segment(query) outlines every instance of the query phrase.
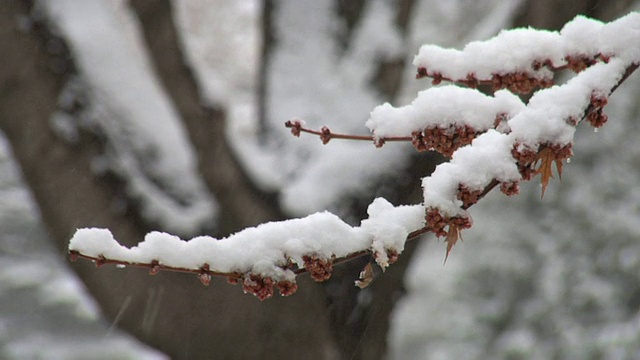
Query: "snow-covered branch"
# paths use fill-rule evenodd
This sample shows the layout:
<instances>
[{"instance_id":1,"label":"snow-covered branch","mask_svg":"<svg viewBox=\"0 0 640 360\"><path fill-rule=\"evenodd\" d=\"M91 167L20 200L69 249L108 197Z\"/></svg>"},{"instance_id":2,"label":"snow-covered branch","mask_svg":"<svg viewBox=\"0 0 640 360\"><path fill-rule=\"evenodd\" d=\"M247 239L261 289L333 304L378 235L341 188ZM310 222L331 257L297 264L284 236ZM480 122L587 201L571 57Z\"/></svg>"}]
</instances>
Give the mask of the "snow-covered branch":
<instances>
[{"instance_id":1,"label":"snow-covered branch","mask_svg":"<svg viewBox=\"0 0 640 360\"><path fill-rule=\"evenodd\" d=\"M377 199L368 207L369 218L354 228L328 212L316 213L305 218L265 224L248 229L221 240L199 237L186 242L167 234L152 232L136 247L128 249L119 245L107 229L80 229L71 241L69 248L73 256L89 258L99 264L112 263L149 267L153 273L161 269L195 272L206 285L212 275L228 276L232 281L242 282L245 290L263 299L271 296L276 286L284 296L295 291L295 275L308 271L314 279L321 281L330 277L332 263L370 252L383 269L395 260L402 251L407 240L427 231L446 237L448 256L461 231L472 226L469 208L497 186L506 195L517 195L520 182L540 174L543 194L553 174L554 164L560 176L563 161L571 157L575 127L585 119L597 129L608 120L602 111L610 95L640 65L640 14L632 13L608 25L579 16L558 32L519 29L503 32L488 41L471 43L461 51L425 45L414 61L420 76L431 76L437 82L447 79L472 88L489 81L496 91L491 97L473 89L450 85L424 90L409 106L397 107L386 104L374 108L366 125L373 133L372 137L335 134L325 127L319 131L308 129L300 119L287 122L294 135L306 132L318 135L325 144L332 138L371 140L379 147L387 141L411 141L419 151L435 150L452 159L438 166L432 175L423 178L424 202L420 205L394 207L384 199ZM551 86L554 72L565 69L576 71L575 76L562 85ZM533 93L528 102L523 102L514 93Z\"/></svg>"},{"instance_id":2,"label":"snow-covered branch","mask_svg":"<svg viewBox=\"0 0 640 360\"><path fill-rule=\"evenodd\" d=\"M336 216L327 212L316 213L304 218L263 224L253 228L249 228L223 239L219 239L203 236L184 241L175 236L159 232L149 233L139 245L129 249L120 245L106 229L79 229L71 240L69 246L72 257L88 258L95 261L96 265L117 264L149 268L152 274L165 270L197 273L203 283L208 284L211 276L226 276L232 282L241 281L245 290L263 299L272 296L274 286L278 287L283 295L288 295L295 291L295 276L308 271L316 281L326 280L331 274L332 265L337 259L346 258L372 253L377 263L384 268L394 261L404 248L405 239L418 236L424 226L424 209L421 205L395 207L385 200L378 197L368 208L369 219L363 220L359 227L351 227Z\"/></svg>"}]
</instances>

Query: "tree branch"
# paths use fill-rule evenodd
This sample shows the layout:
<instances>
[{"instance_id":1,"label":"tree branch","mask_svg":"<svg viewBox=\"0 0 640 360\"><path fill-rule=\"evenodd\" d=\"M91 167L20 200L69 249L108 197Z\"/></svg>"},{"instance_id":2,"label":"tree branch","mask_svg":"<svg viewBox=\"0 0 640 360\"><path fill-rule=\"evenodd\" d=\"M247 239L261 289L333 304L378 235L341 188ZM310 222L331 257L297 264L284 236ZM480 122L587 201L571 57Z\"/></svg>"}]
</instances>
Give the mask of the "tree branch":
<instances>
[{"instance_id":1,"label":"tree branch","mask_svg":"<svg viewBox=\"0 0 640 360\"><path fill-rule=\"evenodd\" d=\"M152 274L162 270L196 273L206 286L211 276L224 276L234 283L242 280L244 289L263 299L270 297L276 285L284 296L295 292L295 277L308 272L315 281L324 281L330 277L332 266L369 254L384 268L396 261L404 243L415 239L428 231L447 238L447 256L459 237L459 231L472 226L467 210L499 185L502 192L508 195L518 194L518 182L531 180L536 174L541 174L543 193L551 176L551 166L555 164L560 174L562 161L570 157L575 127L585 119L596 128L602 126L607 119L603 112L609 97L638 67L638 62L599 55L593 58L566 59L567 67L578 72L577 76L561 86L536 92L527 107L506 97L500 98L514 114L505 124L494 122L493 129L474 128L473 124L486 124L486 119L478 120L470 116L459 123L437 122L419 134L418 150L434 148L449 156L459 149L451 162L441 164L432 176L423 179L424 206L401 209L381 199L374 200L369 209L369 219L364 220L359 228L351 228L333 215L317 213L295 223L270 223L268 228L254 228L234 239L243 242L247 234L270 239L276 234L278 242L261 239L261 246L274 246L273 253L267 261L261 253L260 261L269 263L273 267L260 270L246 264L253 256L238 257L238 265L226 265L231 271L212 270L207 262L195 268L162 265L157 259L149 263L131 262L79 253L71 244L72 256L93 260L98 266L109 263L149 268ZM319 136L323 143L328 143L332 138L373 141L375 137L332 133L326 126L317 131L306 128L302 120L290 120L284 124L297 137L303 132ZM433 92L440 95L409 106L431 106L434 99L442 100L441 93L461 95L483 109L483 114L495 114L493 101L469 95L475 91L458 92L436 88ZM521 72L499 75L510 91L525 90L530 93L539 80L527 75L520 79ZM386 141L412 141L416 146L416 132L411 136L381 137L374 143L379 147ZM345 248L334 244L335 237L353 236L355 247ZM400 129L389 126L387 132L397 133L419 125L423 118L414 123L400 125ZM443 147L429 146L431 134L436 134ZM396 114L397 110L386 104L382 115ZM121 250L106 243L104 250L116 254ZM584 104L564 104L576 99L584 99ZM292 251L287 241L301 241ZM173 239L155 240L167 246ZM97 254L103 249L101 245L90 250ZM540 65L560 69L545 61ZM306 248L308 238L313 238L312 245ZM413 115L417 109L411 107L408 112ZM372 123L374 132L380 122ZM464 142L456 140L455 135L464 138ZM211 252L219 248L209 244ZM544 104L552 110L540 108ZM440 128L439 134L431 131Z\"/></svg>"}]
</instances>

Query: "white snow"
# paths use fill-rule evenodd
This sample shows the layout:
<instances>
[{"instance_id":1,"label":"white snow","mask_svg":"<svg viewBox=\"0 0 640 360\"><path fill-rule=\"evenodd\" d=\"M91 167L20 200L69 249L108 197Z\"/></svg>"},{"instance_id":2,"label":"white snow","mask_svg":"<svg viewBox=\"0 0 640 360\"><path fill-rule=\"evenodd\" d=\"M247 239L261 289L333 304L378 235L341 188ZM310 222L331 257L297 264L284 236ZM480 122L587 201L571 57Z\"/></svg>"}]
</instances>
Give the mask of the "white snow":
<instances>
[{"instance_id":1,"label":"white snow","mask_svg":"<svg viewBox=\"0 0 640 360\"><path fill-rule=\"evenodd\" d=\"M493 74L501 74L517 72L526 72L537 78L550 78L552 74L549 70L544 68L534 71L531 66L533 60L542 60L550 59L555 65L563 60L564 54L561 44L560 36L554 32L529 29L516 29L503 31L495 37L486 41L478 41L469 43L461 51L448 48L442 48L436 45L425 45L421 47L413 63L416 67L424 67L431 73L438 73L450 79L465 79L468 74L474 74L477 79L490 79Z\"/></svg>"},{"instance_id":2,"label":"white snow","mask_svg":"<svg viewBox=\"0 0 640 360\"><path fill-rule=\"evenodd\" d=\"M351 227L336 216L327 212L316 213L303 218L262 224L256 227L245 229L224 239L202 236L186 241L170 234L155 232L148 233L143 242L129 249L120 245L113 237L109 230L93 228L78 229L69 244L69 249L93 257L103 257L131 263L150 263L155 260L162 265L196 270L207 263L211 271L227 273L233 272L258 274L280 280L293 280L295 276L290 270L285 271L281 268L290 260L302 267L304 255L316 255L321 258L330 259L334 256L339 258L358 251L372 249L386 255L386 250L402 251L408 233L421 228L424 222L424 208L420 205L395 207L382 198L374 200L369 209L369 219L363 221L361 227Z\"/></svg>"},{"instance_id":3,"label":"white snow","mask_svg":"<svg viewBox=\"0 0 640 360\"><path fill-rule=\"evenodd\" d=\"M518 181L521 177L511 153L513 142L510 136L493 130L489 130L474 140L470 146L463 147L454 153L450 162L439 165L431 176L423 178L424 198L424 204L427 208L431 207L440 209L444 215L453 216L467 213L460 208L462 203L456 196L459 184L465 185L471 190L482 190L494 179L505 182Z\"/></svg>"},{"instance_id":4,"label":"white snow","mask_svg":"<svg viewBox=\"0 0 640 360\"><path fill-rule=\"evenodd\" d=\"M438 166L433 174L423 179L424 197L424 206L437 208L449 216L461 215L466 212L460 208L462 202L455 197L460 183L472 190L482 190L493 178L504 182L518 181L520 177L511 150L516 143L536 149L542 144L548 143L564 145L572 143L576 127L570 123L570 119L581 119L593 95L608 97L611 88L617 83L629 64L616 58L606 63L599 63L581 72L565 84L536 92L525 108L507 122L511 132L507 135L491 130L475 139L471 145L463 147L454 153L451 161ZM423 112L428 113L430 108L424 108ZM391 122L397 119L389 118Z\"/></svg>"},{"instance_id":5,"label":"white snow","mask_svg":"<svg viewBox=\"0 0 640 360\"><path fill-rule=\"evenodd\" d=\"M565 84L536 92L530 100L525 111L521 112L508 122L513 137L521 144L532 146L546 142L563 145L571 143L576 129L568 120L573 119L580 120L587 107L592 96L608 97L610 90L619 80L629 64L620 59L615 58L608 63L598 63L581 72Z\"/></svg>"},{"instance_id":6,"label":"white snow","mask_svg":"<svg viewBox=\"0 0 640 360\"><path fill-rule=\"evenodd\" d=\"M606 56L614 54L628 62L637 62L640 58L640 51L637 47L629 45L640 43L640 14L632 13L616 21L606 24L579 16L566 24L560 32L544 31L533 29L521 29L505 30L489 40L472 42L460 50L431 45L422 46L414 61L414 66L426 68L430 73L438 73L449 79L465 79L469 73L480 79L490 79L493 74L501 74L523 72L537 79L550 79L552 74L548 68L533 69L533 63L548 60L556 67L566 64L565 56L581 56L593 57L601 52Z\"/></svg>"},{"instance_id":7,"label":"white snow","mask_svg":"<svg viewBox=\"0 0 640 360\"><path fill-rule=\"evenodd\" d=\"M184 234L190 234L211 223L215 215L216 205L197 172L196 159L178 114L154 74L136 20L131 14L126 2L91 0L79 2L70 0L53 1L42 1L38 3L67 41L80 74L88 89L86 95L90 98L91 118L109 141L107 152L110 169L120 174L127 183L128 194L140 202L143 216L167 230ZM60 124L59 118L53 122Z\"/></svg>"},{"instance_id":8,"label":"white snow","mask_svg":"<svg viewBox=\"0 0 640 360\"><path fill-rule=\"evenodd\" d=\"M335 34L344 30L344 25L335 16L335 4L327 1L303 0L278 1L272 12L274 39L264 70L258 63L263 40L259 35L260 29L251 28L261 24L260 7L255 1L242 2L204 1L174 2L177 12L176 18L191 67L199 74L206 102L223 105L227 111L226 118L227 136L231 147L247 173L260 188L281 193L280 202L284 210L292 216L302 216L338 205L345 197L361 195L366 192L382 174L404 167L407 156L411 151L410 147L396 146L380 151L369 144L334 141L324 147L315 139L295 139L283 127L284 122L294 117L304 119L309 127L316 128L326 125L334 131L344 133L366 133L362 125L372 107L382 102L382 97L369 85L379 60L402 56L401 37L394 25L394 13L391 5L382 1L371 2L365 9L361 21L351 32L349 49L344 50ZM265 114L260 117L254 95L258 92L260 76L266 81ZM224 92L213 90L231 82L231 89ZM246 71L222 71L233 64ZM233 44L225 43L228 37Z\"/></svg>"},{"instance_id":9,"label":"white snow","mask_svg":"<svg viewBox=\"0 0 640 360\"><path fill-rule=\"evenodd\" d=\"M374 134L376 138L383 138L393 136L408 136L414 131L420 131L426 128L440 127L445 128L451 125L458 126L467 125L478 131L485 131L492 127L497 116L502 115L509 118L521 111L525 106L517 96L507 91L497 91L494 97L485 95L476 90L450 85L430 89L420 92L415 100L409 105L396 108L387 103L374 108L366 125Z\"/></svg>"},{"instance_id":10,"label":"white snow","mask_svg":"<svg viewBox=\"0 0 640 360\"><path fill-rule=\"evenodd\" d=\"M233 114L235 106L252 106L257 113L257 87L259 82L262 40L261 19L263 9L260 1L252 0L236 1L212 0L191 0L189 1L172 1L172 8L177 29L183 47L183 51L194 72L195 78L202 92L202 100L213 106L222 106ZM229 117L228 122L247 121L236 117Z\"/></svg>"}]
</instances>

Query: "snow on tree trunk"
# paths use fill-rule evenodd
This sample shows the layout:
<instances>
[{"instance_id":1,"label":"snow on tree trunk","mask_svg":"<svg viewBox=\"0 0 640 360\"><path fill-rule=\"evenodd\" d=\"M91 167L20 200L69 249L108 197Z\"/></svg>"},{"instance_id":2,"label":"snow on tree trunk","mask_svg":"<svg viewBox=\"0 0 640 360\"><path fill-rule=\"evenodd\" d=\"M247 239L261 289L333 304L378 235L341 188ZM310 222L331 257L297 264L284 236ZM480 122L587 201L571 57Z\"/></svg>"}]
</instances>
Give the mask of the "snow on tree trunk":
<instances>
[{"instance_id":1,"label":"snow on tree trunk","mask_svg":"<svg viewBox=\"0 0 640 360\"><path fill-rule=\"evenodd\" d=\"M206 189L197 171L195 158L178 115L175 109L155 78L136 22L125 3L90 0L78 3L73 1L39 2L41 6L67 40L81 76L80 84L69 84L82 90L69 91L60 100L74 102L81 95L89 98L90 108L80 123L66 122L70 127L87 127L104 134L110 143L104 158L95 160L95 171L99 173L113 171L125 179L129 196L139 203L143 217L165 230L187 235L196 233L213 223L218 206Z\"/></svg>"}]
</instances>

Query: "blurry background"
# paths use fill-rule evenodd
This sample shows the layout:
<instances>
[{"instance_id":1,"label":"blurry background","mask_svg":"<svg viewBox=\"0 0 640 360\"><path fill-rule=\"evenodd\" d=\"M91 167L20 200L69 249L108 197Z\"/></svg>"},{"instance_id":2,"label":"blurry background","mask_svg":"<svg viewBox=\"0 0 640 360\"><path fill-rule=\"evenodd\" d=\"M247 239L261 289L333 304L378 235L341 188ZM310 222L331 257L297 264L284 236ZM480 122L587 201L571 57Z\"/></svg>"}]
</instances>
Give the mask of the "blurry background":
<instances>
[{"instance_id":1,"label":"blurry background","mask_svg":"<svg viewBox=\"0 0 640 360\"><path fill-rule=\"evenodd\" d=\"M188 238L202 233L221 237L249 226L327 209L356 224L373 198L382 195L395 204L420 202L420 177L428 175L440 159L432 154L417 154L410 146L389 144L378 150L370 144L334 141L323 147L315 137L292 138L282 123L298 116L314 129L327 124L333 131L366 134L364 123L373 107L385 101L404 106L430 82L415 80L411 60L421 43L460 47L470 41L490 38L502 29L523 26L557 30L578 13L608 21L640 8L640 1L357 0L171 1L76 0L0 1L0 301L0 357L10 359L165 359L283 358L372 359L526 359L640 359L640 185L639 105L640 77L634 74L613 96L607 111L610 121L598 134L586 127L577 130L574 159L566 166L562 183L554 181L541 202L536 182L524 185L520 196L509 198L494 193L473 208L474 226L443 267L444 247L432 235L411 243L396 264L364 291L352 286L367 258L339 266L330 281L319 285L302 276L296 295L262 302L217 278L206 288L192 275L165 273L150 277L143 269L96 268L89 262L68 263L65 248L76 227L107 227L123 244L134 245L150 230L162 230Z\"/></svg>"}]
</instances>

